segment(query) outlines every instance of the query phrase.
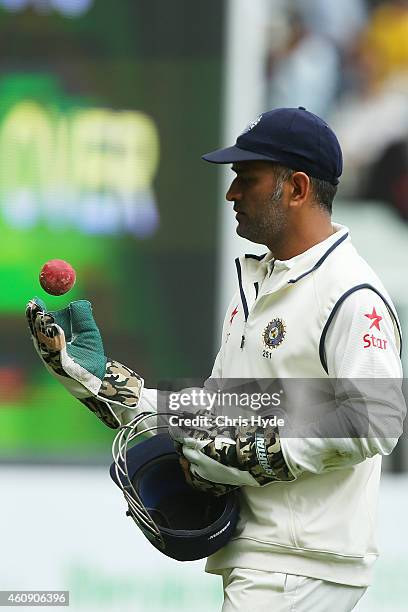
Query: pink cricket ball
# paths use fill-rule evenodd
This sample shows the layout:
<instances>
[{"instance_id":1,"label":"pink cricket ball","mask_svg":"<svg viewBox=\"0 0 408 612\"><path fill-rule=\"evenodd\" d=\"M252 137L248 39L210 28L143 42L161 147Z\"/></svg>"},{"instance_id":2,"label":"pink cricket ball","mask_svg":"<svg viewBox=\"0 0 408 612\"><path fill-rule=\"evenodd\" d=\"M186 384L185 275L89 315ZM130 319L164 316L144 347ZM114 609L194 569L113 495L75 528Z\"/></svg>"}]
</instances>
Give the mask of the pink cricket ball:
<instances>
[{"instance_id":1,"label":"pink cricket ball","mask_svg":"<svg viewBox=\"0 0 408 612\"><path fill-rule=\"evenodd\" d=\"M44 264L40 272L39 281L43 289L49 294L57 296L62 295L69 291L74 285L76 278L76 273L72 266L66 261L59 259L53 259Z\"/></svg>"}]
</instances>

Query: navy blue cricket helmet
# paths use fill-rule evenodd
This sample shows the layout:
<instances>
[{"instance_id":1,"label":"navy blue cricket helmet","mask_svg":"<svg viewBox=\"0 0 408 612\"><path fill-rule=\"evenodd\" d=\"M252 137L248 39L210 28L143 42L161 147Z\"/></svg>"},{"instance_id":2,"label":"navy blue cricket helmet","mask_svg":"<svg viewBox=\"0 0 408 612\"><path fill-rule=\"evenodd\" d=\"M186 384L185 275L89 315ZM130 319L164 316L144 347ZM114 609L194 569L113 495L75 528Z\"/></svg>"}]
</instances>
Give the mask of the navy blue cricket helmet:
<instances>
[{"instance_id":1,"label":"navy blue cricket helmet","mask_svg":"<svg viewBox=\"0 0 408 612\"><path fill-rule=\"evenodd\" d=\"M127 514L132 517L144 534L155 547L167 556L180 561L190 561L204 558L214 553L226 544L231 537L237 523L239 511L237 490L233 490L222 496L201 492L188 485L185 479L173 441L167 433L159 433L127 449L129 444L144 433L137 427L152 414L142 414L118 432L112 447L114 462L111 466L110 473L112 478L122 491L128 504Z\"/></svg>"}]
</instances>

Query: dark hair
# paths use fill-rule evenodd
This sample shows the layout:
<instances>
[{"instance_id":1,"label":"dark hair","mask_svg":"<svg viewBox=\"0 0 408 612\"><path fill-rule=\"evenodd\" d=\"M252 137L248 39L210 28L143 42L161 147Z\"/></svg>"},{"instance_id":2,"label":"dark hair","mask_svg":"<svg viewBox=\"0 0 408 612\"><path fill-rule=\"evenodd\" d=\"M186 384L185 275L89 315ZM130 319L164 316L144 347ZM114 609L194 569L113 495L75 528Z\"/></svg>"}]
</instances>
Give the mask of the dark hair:
<instances>
[{"instance_id":1,"label":"dark hair","mask_svg":"<svg viewBox=\"0 0 408 612\"><path fill-rule=\"evenodd\" d=\"M310 185L316 204L317 205L330 214L332 213L332 204L337 191L337 186L325 180L318 179L314 177L310 177ZM275 174L279 187L281 188L284 182L292 176L292 174L297 171L275 163Z\"/></svg>"},{"instance_id":2,"label":"dark hair","mask_svg":"<svg viewBox=\"0 0 408 612\"><path fill-rule=\"evenodd\" d=\"M319 206L330 214L332 213L332 204L335 196L337 192L337 186L325 180L318 179L310 176L310 182L314 197L317 204Z\"/></svg>"}]
</instances>

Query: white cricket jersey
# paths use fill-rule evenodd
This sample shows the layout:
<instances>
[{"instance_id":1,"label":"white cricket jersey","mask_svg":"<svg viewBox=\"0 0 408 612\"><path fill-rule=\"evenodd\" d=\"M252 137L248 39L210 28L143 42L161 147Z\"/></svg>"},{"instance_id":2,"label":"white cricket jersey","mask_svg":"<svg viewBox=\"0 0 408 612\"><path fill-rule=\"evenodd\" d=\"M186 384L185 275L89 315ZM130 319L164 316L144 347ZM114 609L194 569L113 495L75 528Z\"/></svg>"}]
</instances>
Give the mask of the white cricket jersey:
<instances>
[{"instance_id":1,"label":"white cricket jersey","mask_svg":"<svg viewBox=\"0 0 408 612\"><path fill-rule=\"evenodd\" d=\"M356 586L367 586L371 579L371 568L378 555L375 539L375 518L382 456L391 452L402 429L405 406L401 392L402 372L400 357L401 340L400 327L392 301L377 276L352 246L347 227L333 224L334 232L329 238L288 261L274 260L271 252L263 257L248 255L237 261L238 289L228 308L223 327L222 344L214 365L212 378L272 379L277 378L378 378L394 380L393 392L380 409L393 413L399 434L390 439L380 430L371 438L280 438L285 461L297 480L258 486L242 486L240 490L240 519L234 536L227 545L208 559L207 572L222 573L224 569L237 567L299 575ZM144 388L137 411L156 410L157 391ZM205 464L197 470L205 478Z\"/></svg>"},{"instance_id":2,"label":"white cricket jersey","mask_svg":"<svg viewBox=\"0 0 408 612\"><path fill-rule=\"evenodd\" d=\"M380 280L352 246L347 228L334 224L335 234L289 261L274 261L270 253L263 257L247 256L237 261L238 289L226 313L221 347L211 375L215 378L357 378L384 377L395 379L399 390L402 376L400 356L401 335L395 308ZM357 586L370 584L371 568L378 555L375 539L375 519L382 454L389 454L398 438L385 439L379 436L362 439L280 438L285 459L296 479L289 482L275 482L262 487L246 486L241 487L241 512L236 534L225 547L208 559L206 571L220 574L225 568L239 567L302 575ZM397 418L402 423L403 414L401 410Z\"/></svg>"}]
</instances>

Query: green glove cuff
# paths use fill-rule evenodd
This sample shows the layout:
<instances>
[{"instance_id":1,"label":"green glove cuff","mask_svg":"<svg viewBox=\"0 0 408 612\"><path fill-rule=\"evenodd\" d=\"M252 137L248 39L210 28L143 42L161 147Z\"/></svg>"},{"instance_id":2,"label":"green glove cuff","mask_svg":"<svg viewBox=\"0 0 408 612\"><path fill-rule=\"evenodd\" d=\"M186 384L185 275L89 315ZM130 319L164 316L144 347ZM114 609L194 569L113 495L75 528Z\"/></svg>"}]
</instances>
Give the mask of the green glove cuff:
<instances>
[{"instance_id":1,"label":"green glove cuff","mask_svg":"<svg viewBox=\"0 0 408 612\"><path fill-rule=\"evenodd\" d=\"M103 343L100 333L93 316L91 303L86 300L78 300L70 303L67 308L47 313L54 319L55 323L63 329L66 341L69 345L68 353L76 363L80 364L83 368L101 380L105 377L107 361L104 351ZM41 306L46 310L45 303Z\"/></svg>"},{"instance_id":2,"label":"green glove cuff","mask_svg":"<svg viewBox=\"0 0 408 612\"><path fill-rule=\"evenodd\" d=\"M139 402L144 383L141 377L125 366L106 357L100 333L93 317L90 301L80 300L73 302L67 307L58 311L47 312L45 304L37 298L28 303L26 313L35 348L49 372L61 382L73 396L80 400L110 427L117 428L121 423L120 416L128 409L135 409Z\"/></svg>"}]
</instances>

